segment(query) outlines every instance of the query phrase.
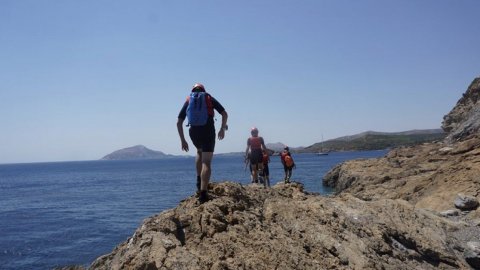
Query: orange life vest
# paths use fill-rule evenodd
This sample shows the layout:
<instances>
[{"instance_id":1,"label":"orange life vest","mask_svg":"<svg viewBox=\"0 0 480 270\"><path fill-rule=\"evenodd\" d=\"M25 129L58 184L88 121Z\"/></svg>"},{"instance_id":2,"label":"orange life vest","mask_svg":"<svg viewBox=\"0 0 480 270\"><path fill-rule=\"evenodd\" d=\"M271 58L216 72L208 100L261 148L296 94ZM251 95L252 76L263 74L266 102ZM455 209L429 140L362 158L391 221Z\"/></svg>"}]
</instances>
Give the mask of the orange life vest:
<instances>
[{"instance_id":1,"label":"orange life vest","mask_svg":"<svg viewBox=\"0 0 480 270\"><path fill-rule=\"evenodd\" d=\"M294 164L293 159L289 153L290 152L284 151L282 151L281 155L281 159L284 164L288 167L292 167Z\"/></svg>"},{"instance_id":2,"label":"orange life vest","mask_svg":"<svg viewBox=\"0 0 480 270\"><path fill-rule=\"evenodd\" d=\"M268 164L269 160L269 158L268 154L263 154L263 159L262 160L263 164Z\"/></svg>"},{"instance_id":3,"label":"orange life vest","mask_svg":"<svg viewBox=\"0 0 480 270\"><path fill-rule=\"evenodd\" d=\"M285 158L285 165L288 167L292 167L294 164L293 159L290 155L286 155Z\"/></svg>"}]
</instances>

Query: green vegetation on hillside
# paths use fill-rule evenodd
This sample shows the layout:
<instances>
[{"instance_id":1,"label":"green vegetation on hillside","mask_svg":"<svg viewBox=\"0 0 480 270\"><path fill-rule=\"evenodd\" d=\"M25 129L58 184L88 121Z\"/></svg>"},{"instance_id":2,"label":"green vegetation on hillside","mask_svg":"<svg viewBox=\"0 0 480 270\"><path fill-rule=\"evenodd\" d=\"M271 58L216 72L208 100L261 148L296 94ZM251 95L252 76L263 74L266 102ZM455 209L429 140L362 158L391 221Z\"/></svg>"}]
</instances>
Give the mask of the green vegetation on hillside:
<instances>
[{"instance_id":1,"label":"green vegetation on hillside","mask_svg":"<svg viewBox=\"0 0 480 270\"><path fill-rule=\"evenodd\" d=\"M444 139L446 133L416 134L368 134L368 133L362 136L358 136L352 139L335 139L323 142L324 143L317 143L303 149L301 152L340 151L348 151L371 150L378 150L402 146L410 146L426 142L430 142Z\"/></svg>"}]
</instances>

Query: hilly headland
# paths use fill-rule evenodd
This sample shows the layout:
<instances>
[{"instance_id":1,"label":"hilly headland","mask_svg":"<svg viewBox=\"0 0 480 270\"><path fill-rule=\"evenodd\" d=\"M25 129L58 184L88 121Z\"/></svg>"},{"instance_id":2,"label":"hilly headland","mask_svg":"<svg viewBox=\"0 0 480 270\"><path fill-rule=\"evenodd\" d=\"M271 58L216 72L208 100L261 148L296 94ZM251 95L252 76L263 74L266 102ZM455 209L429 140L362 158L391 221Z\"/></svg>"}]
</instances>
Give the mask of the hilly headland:
<instances>
[{"instance_id":1,"label":"hilly headland","mask_svg":"<svg viewBox=\"0 0 480 270\"><path fill-rule=\"evenodd\" d=\"M314 152L347 151L379 150L404 146L411 146L429 142L443 140L447 133L442 129L427 129L425 130L415 130L400 132L384 132L368 131L350 136L346 136L334 139L316 143L310 146L296 150L299 152Z\"/></svg>"},{"instance_id":2,"label":"hilly headland","mask_svg":"<svg viewBox=\"0 0 480 270\"><path fill-rule=\"evenodd\" d=\"M381 150L394 147L418 145L422 143L443 140L447 133L441 129L430 129L426 130L416 130L400 132L381 132L369 131L353 135L338 138L317 143L307 147L290 147L290 151L294 153L316 153L321 152L346 151ZM137 145L117 150L104 156L100 160L134 160L157 159L163 159L179 156L164 153L164 152L150 149L142 145ZM277 143L267 143L266 146L270 155L274 155L280 153L287 145L278 141ZM217 156L222 156L243 155L245 152L232 152L228 153L216 153Z\"/></svg>"},{"instance_id":3,"label":"hilly headland","mask_svg":"<svg viewBox=\"0 0 480 270\"><path fill-rule=\"evenodd\" d=\"M229 181L209 184L210 201L199 205L195 195L185 199L176 207L146 219L130 238L116 247L112 252L100 257L91 264L90 269L337 269L480 269L480 211L478 207L480 194L480 114L480 78L476 78L452 111L446 115L442 127L448 133L444 140L413 146L405 146L393 149L384 158L349 161L337 166L324 177L324 184L334 187L337 191L335 195L327 197L305 192L301 183L278 184L268 190L254 184L245 186Z\"/></svg>"},{"instance_id":4,"label":"hilly headland","mask_svg":"<svg viewBox=\"0 0 480 270\"><path fill-rule=\"evenodd\" d=\"M137 145L135 146L129 147L117 150L101 158L101 160L128 160L149 159L160 159L167 158L172 156L159 151L152 150L142 145Z\"/></svg>"}]
</instances>

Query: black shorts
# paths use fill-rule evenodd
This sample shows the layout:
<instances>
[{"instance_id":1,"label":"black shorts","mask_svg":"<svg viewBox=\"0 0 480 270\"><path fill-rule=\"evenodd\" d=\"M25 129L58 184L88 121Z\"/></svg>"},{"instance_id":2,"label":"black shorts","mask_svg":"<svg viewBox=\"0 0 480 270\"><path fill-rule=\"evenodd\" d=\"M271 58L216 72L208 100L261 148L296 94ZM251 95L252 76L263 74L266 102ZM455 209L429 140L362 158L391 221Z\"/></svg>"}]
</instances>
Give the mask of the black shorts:
<instances>
[{"instance_id":1,"label":"black shorts","mask_svg":"<svg viewBox=\"0 0 480 270\"><path fill-rule=\"evenodd\" d=\"M284 166L284 170L285 172L289 171L293 171L292 170L294 166L288 167L285 165Z\"/></svg>"},{"instance_id":2,"label":"black shorts","mask_svg":"<svg viewBox=\"0 0 480 270\"><path fill-rule=\"evenodd\" d=\"M263 154L261 149L252 149L251 151L250 158L250 162L251 164L255 164L262 163L263 161Z\"/></svg>"},{"instance_id":3,"label":"black shorts","mask_svg":"<svg viewBox=\"0 0 480 270\"><path fill-rule=\"evenodd\" d=\"M264 170L263 168L264 176L269 176L269 168L268 163L266 164L264 164Z\"/></svg>"},{"instance_id":4,"label":"black shorts","mask_svg":"<svg viewBox=\"0 0 480 270\"><path fill-rule=\"evenodd\" d=\"M214 152L215 144L215 137L216 139L215 129L208 126L203 126L199 127L190 127L189 132L190 137L192 141L196 148L201 150L203 152Z\"/></svg>"}]
</instances>

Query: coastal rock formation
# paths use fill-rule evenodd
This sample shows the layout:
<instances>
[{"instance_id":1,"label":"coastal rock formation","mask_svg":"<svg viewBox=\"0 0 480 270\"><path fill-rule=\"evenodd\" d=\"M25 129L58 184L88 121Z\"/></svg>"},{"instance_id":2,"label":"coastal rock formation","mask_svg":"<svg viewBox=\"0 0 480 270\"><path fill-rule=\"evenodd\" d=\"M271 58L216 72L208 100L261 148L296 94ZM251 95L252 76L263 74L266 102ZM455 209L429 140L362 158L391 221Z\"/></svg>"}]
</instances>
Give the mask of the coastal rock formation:
<instances>
[{"instance_id":1,"label":"coastal rock formation","mask_svg":"<svg viewBox=\"0 0 480 270\"><path fill-rule=\"evenodd\" d=\"M450 114L445 117L444 128L450 135L443 141L393 149L384 158L349 161L335 167L324 178L324 184L334 187L338 193L330 198L304 192L302 184L278 184L269 190L257 185L244 186L231 182L209 184L210 200L200 206L194 196L186 199L174 208L147 219L128 240L91 264L90 269L374 269L480 269L480 210L477 205L480 194L480 136L478 132L480 118L478 112L479 79L476 79Z\"/></svg>"},{"instance_id":2,"label":"coastal rock formation","mask_svg":"<svg viewBox=\"0 0 480 270\"><path fill-rule=\"evenodd\" d=\"M480 194L480 137L474 137L465 141L455 143L446 148L444 143L431 143L413 147L403 147L392 150L383 158L363 160L352 160L338 165L325 175L324 184L335 188L336 192L348 192L363 200L375 200L387 198L392 199L403 199L418 207L441 211L455 208L454 201L459 193L479 198Z\"/></svg>"},{"instance_id":3,"label":"coastal rock formation","mask_svg":"<svg viewBox=\"0 0 480 270\"><path fill-rule=\"evenodd\" d=\"M441 127L449 134L447 138L449 142L457 141L478 133L480 129L480 78L476 78L471 84L452 110L450 113L445 116Z\"/></svg>"},{"instance_id":4,"label":"coastal rock formation","mask_svg":"<svg viewBox=\"0 0 480 270\"><path fill-rule=\"evenodd\" d=\"M479 270L480 252L476 249L471 249L471 241L477 241L480 236L479 227L477 221L480 215L478 208L480 193L480 87L480 78L476 78L471 84L451 112L444 117L443 128L448 134L445 140L433 143L426 143L418 146L397 148L389 152L385 157L376 159L348 161L333 168L323 179L324 185L334 187L337 193L348 193L362 200L369 201L375 201L387 199L403 199L417 208L428 209L441 212L443 216L469 224L466 232L457 235L463 235L461 247L466 250L465 257L470 266ZM461 212L454 208L460 208Z\"/></svg>"},{"instance_id":5,"label":"coastal rock formation","mask_svg":"<svg viewBox=\"0 0 480 270\"><path fill-rule=\"evenodd\" d=\"M361 200L347 194L332 198L305 193L301 184L278 184L269 189L254 185L245 186L230 182L210 184L211 200L199 206L195 197L187 198L177 207L147 219L128 241L121 244L111 253L99 258L91 265L90 269L448 269L469 268L463 253L467 251L457 235L468 227L465 223L445 218L436 213L418 208L403 200L384 199L372 201Z\"/></svg>"},{"instance_id":6,"label":"coastal rock formation","mask_svg":"<svg viewBox=\"0 0 480 270\"><path fill-rule=\"evenodd\" d=\"M398 199L403 199L419 207L441 211L453 208L457 194L464 194L478 199L480 195L480 137L478 133L478 127L480 127L480 104L479 100L480 92L480 77L471 83L466 92L449 114L444 117L443 129L450 132L444 142L428 143L417 146L396 148L388 153L384 158L365 160L355 160L346 162L335 167L324 177L324 184L335 188L336 192L348 192L355 196L364 200L375 200L383 198Z\"/></svg>"}]
</instances>

